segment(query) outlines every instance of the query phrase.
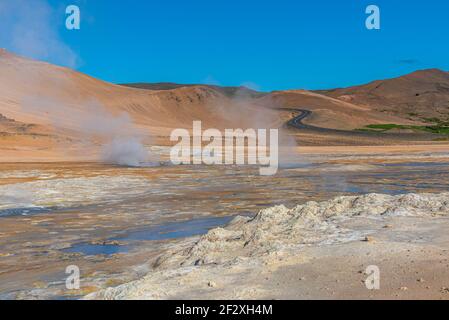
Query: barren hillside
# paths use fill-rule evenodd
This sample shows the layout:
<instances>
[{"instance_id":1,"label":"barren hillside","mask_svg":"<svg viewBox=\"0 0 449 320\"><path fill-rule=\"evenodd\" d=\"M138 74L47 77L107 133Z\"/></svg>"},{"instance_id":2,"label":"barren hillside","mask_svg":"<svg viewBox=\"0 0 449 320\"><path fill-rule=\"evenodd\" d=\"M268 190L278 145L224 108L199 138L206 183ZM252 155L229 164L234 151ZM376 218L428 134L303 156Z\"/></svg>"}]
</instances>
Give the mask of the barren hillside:
<instances>
[{"instance_id":1,"label":"barren hillside","mask_svg":"<svg viewBox=\"0 0 449 320\"><path fill-rule=\"evenodd\" d=\"M312 111L312 115L304 120L305 123L326 128L349 130L361 128L366 125L376 123L397 123L408 124L412 122L401 117L388 115L374 110L368 106L358 105L354 103L344 101L313 92L302 90L291 90L287 91L274 92L258 100L263 105L271 105L280 108L303 109Z\"/></svg>"},{"instance_id":2,"label":"barren hillside","mask_svg":"<svg viewBox=\"0 0 449 320\"><path fill-rule=\"evenodd\" d=\"M169 83L120 85L111 84L72 70L42 62L22 58L0 49L0 140L2 152L1 161L27 161L48 159L59 160L92 159L104 141L119 136L138 136L146 146L156 144L168 145L170 132L176 128L191 129L193 120L201 120L204 128L274 128L285 127L286 122L296 116L295 108L313 112L303 119L303 123L323 128L346 130L343 134L330 132L324 133L298 129L292 130L294 135L301 134L301 142L311 145L341 145L400 144L404 140L398 135L368 135L352 134L353 130L372 124L384 124L419 125L433 117L446 121L449 113L449 73L437 70L420 71L400 78L374 82L365 86L317 92L293 90L262 93L243 87L227 87L192 85L181 85ZM409 144L422 138L413 136L404 136ZM428 135L421 140L432 141L436 138Z\"/></svg>"},{"instance_id":3,"label":"barren hillside","mask_svg":"<svg viewBox=\"0 0 449 320\"><path fill-rule=\"evenodd\" d=\"M247 97L231 98L219 90L205 86L184 86L169 90L147 90L122 86L105 82L72 70L37 61L29 60L1 50L0 55L0 127L2 147L9 146L2 156L23 150L22 158L31 157L30 154L38 151L51 158L60 152L54 149L77 149L88 140L98 141L105 135L126 134L137 134L147 141L154 141L161 137L167 137L174 128L191 128L193 120L201 120L206 128L230 128L260 125L271 126L280 122L277 112L266 110L255 112L256 107L249 102ZM7 159L14 159L13 155Z\"/></svg>"},{"instance_id":4,"label":"barren hillside","mask_svg":"<svg viewBox=\"0 0 449 320\"><path fill-rule=\"evenodd\" d=\"M437 118L443 121L449 121L449 73L438 69L429 69L414 72L407 75L392 79L375 81L365 85L357 86L352 87L318 92L340 100L370 107L381 112L417 120Z\"/></svg>"}]
</instances>

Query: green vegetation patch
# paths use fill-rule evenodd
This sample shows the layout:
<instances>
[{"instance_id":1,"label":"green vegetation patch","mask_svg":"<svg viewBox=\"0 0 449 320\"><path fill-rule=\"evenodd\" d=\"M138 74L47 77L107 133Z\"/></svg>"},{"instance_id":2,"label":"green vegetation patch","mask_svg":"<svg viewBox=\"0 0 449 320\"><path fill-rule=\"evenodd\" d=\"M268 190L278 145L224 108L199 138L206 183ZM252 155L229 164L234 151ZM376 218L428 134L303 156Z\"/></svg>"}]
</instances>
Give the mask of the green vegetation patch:
<instances>
[{"instance_id":1,"label":"green vegetation patch","mask_svg":"<svg viewBox=\"0 0 449 320\"><path fill-rule=\"evenodd\" d=\"M436 134L442 134L449 135L449 126L443 125L437 124L439 125L419 126L409 125L387 124L371 124L362 129L358 129L358 131L373 132L386 132L393 129L411 130L416 131L422 131L431 133Z\"/></svg>"}]
</instances>

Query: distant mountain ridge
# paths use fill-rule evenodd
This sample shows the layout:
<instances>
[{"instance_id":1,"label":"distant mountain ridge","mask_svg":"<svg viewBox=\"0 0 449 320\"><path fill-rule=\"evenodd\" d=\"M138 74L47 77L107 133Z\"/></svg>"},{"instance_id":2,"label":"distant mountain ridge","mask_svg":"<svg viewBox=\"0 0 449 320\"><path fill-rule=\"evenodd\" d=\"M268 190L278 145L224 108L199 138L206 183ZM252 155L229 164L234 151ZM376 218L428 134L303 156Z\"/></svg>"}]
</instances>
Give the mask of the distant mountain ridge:
<instances>
[{"instance_id":1,"label":"distant mountain ridge","mask_svg":"<svg viewBox=\"0 0 449 320\"><path fill-rule=\"evenodd\" d=\"M449 73L439 69L428 69L416 71L406 75L395 78L383 80L378 80L364 85L328 90L320 90L315 92L345 101L361 105L366 105L378 111L392 114L405 116L417 120L428 118L437 118L443 120L449 120Z\"/></svg>"},{"instance_id":2,"label":"distant mountain ridge","mask_svg":"<svg viewBox=\"0 0 449 320\"><path fill-rule=\"evenodd\" d=\"M296 115L298 109L311 111L303 123L317 127L350 131L374 124L423 125L426 119L435 118L446 121L449 117L449 73L436 69L424 70L393 79L375 81L366 85L322 91L292 90L261 92L245 87L223 87L215 85L160 83L139 83L120 85L109 83L70 69L21 57L0 49L0 158L14 161L19 158L29 159L72 159L73 155L88 157L91 153L83 151L86 143L94 149L112 136L116 135L115 131L132 127L134 134L143 135L144 143L165 145L170 143L168 138L174 128L191 128L193 121L202 121L204 128L285 128L285 124ZM384 143L373 139L366 141L355 140L350 136L345 138L324 136L318 137L317 133L296 129L287 134L300 135L299 140L310 145L361 144Z\"/></svg>"},{"instance_id":3,"label":"distant mountain ridge","mask_svg":"<svg viewBox=\"0 0 449 320\"><path fill-rule=\"evenodd\" d=\"M267 94L267 93L257 91L249 88L245 86L224 86L201 84L182 84L167 82L160 82L158 83L137 83L121 84L119 85L130 87L148 90L171 90L180 88L185 87L195 87L195 86L212 88L213 89L220 92L225 95L229 97L234 97L239 96L255 98L263 96Z\"/></svg>"}]
</instances>

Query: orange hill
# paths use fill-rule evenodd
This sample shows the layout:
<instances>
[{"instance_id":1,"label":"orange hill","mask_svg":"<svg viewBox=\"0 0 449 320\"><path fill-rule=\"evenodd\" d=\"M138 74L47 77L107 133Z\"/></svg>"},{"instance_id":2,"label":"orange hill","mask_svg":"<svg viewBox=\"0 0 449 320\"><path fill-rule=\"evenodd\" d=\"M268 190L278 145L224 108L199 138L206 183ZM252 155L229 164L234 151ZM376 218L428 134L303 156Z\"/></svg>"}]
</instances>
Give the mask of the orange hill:
<instances>
[{"instance_id":1,"label":"orange hill","mask_svg":"<svg viewBox=\"0 0 449 320\"><path fill-rule=\"evenodd\" d=\"M316 92L301 90L278 91L264 94L242 87L224 87L199 85L147 84L117 85L105 82L66 68L20 57L0 49L0 161L29 161L46 159L63 160L94 158L86 150L86 145L93 148L92 154L104 141L106 135L138 135L147 144L169 144L168 137L173 128L191 128L193 120L201 120L206 128L243 128L247 127L264 128L282 127L293 115L284 108L297 108L311 110L312 114L304 123L327 128L351 130L375 123L421 124L424 116L443 116L448 114L449 78L447 73L437 70L420 71L400 78L374 82L365 86Z\"/></svg>"}]
</instances>

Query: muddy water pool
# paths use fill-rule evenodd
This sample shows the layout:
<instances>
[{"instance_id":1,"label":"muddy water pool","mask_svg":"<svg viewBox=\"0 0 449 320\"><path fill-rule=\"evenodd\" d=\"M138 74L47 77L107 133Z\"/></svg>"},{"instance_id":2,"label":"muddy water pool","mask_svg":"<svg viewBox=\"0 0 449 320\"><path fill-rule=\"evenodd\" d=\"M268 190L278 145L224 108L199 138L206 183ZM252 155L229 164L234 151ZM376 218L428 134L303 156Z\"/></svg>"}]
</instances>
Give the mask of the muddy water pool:
<instances>
[{"instance_id":1,"label":"muddy water pool","mask_svg":"<svg viewBox=\"0 0 449 320\"><path fill-rule=\"evenodd\" d=\"M320 201L343 195L374 193L398 194L412 192L444 192L449 190L449 161L439 158L434 161L409 159L391 161L379 159L373 161L341 158L336 160L307 161L282 167L275 176L259 176L258 168L226 166L176 166L128 168L85 163L21 164L2 164L0 168L0 298L75 298L100 288L125 282L148 272L148 262L169 246L175 246L180 239L206 233L209 229L227 224L236 215L253 215L263 208L283 204L290 207L309 200ZM76 264L81 269L82 287L78 292L65 290L65 267Z\"/></svg>"}]
</instances>

